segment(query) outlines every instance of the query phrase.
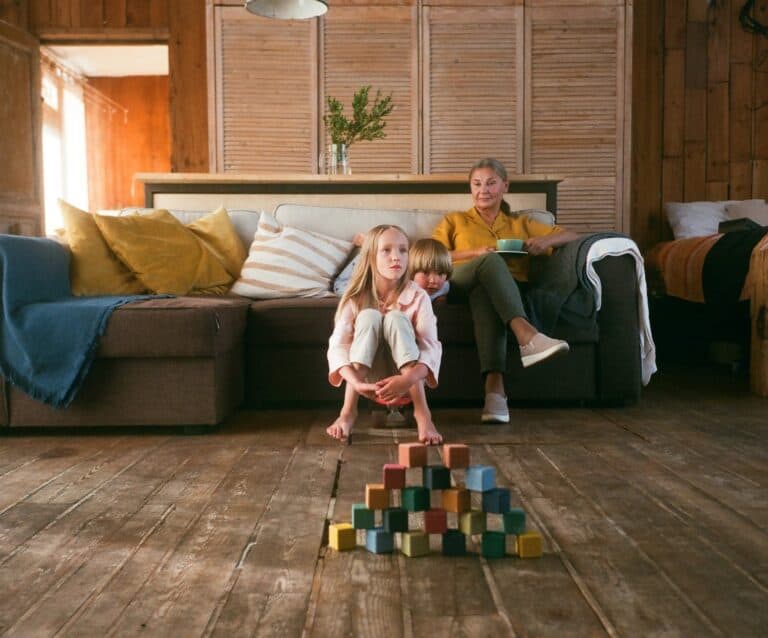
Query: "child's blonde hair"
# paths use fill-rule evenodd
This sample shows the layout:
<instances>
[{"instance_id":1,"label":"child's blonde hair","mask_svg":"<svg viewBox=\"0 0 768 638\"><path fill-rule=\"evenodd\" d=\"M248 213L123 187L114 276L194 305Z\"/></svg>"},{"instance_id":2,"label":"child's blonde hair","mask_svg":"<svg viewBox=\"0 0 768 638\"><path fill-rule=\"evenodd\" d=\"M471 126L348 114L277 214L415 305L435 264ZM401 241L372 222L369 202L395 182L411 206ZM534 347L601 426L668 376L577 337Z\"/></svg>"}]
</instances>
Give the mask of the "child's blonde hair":
<instances>
[{"instance_id":1,"label":"child's blonde hair","mask_svg":"<svg viewBox=\"0 0 768 638\"><path fill-rule=\"evenodd\" d=\"M428 238L418 240L412 244L409 254L409 278L412 279L415 274L421 272L425 273L434 272L450 277L453 271L452 262L449 251L442 243L437 240Z\"/></svg>"},{"instance_id":2,"label":"child's blonde hair","mask_svg":"<svg viewBox=\"0 0 768 638\"><path fill-rule=\"evenodd\" d=\"M388 230L393 229L400 233L409 244L408 236L402 228L396 225L379 225L367 232L362 245L358 262L353 272L348 285L341 298L337 307L336 318L346 302L353 302L356 306L358 311L368 308L378 308L381 301L378 296L375 284L376 262L376 256L381 235ZM399 282L395 292L398 297L409 282L408 276L403 276Z\"/></svg>"}]
</instances>

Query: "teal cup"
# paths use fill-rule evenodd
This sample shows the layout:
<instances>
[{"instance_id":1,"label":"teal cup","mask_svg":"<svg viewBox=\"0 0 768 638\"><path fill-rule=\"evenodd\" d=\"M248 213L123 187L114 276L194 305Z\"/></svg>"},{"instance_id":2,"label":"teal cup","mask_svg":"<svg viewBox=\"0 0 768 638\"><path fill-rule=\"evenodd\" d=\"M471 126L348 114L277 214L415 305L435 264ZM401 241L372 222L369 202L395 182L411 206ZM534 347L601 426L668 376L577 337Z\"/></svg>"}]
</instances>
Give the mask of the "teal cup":
<instances>
[{"instance_id":1,"label":"teal cup","mask_svg":"<svg viewBox=\"0 0 768 638\"><path fill-rule=\"evenodd\" d=\"M503 251L501 252L512 251L523 251L523 239L498 239L496 245L497 251Z\"/></svg>"}]
</instances>

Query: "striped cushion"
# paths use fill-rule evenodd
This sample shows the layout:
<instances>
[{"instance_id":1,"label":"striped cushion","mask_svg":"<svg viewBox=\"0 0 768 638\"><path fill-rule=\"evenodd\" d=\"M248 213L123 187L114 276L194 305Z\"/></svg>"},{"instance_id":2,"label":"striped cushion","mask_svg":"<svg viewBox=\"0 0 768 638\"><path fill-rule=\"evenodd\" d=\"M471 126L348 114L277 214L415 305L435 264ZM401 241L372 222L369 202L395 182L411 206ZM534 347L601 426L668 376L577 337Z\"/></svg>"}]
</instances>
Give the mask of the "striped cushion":
<instances>
[{"instance_id":1,"label":"striped cushion","mask_svg":"<svg viewBox=\"0 0 768 638\"><path fill-rule=\"evenodd\" d=\"M333 295L329 290L332 279L346 259L353 246L351 242L280 224L273 216L263 212L239 278L232 288L233 293L256 299L269 299L291 297L320 297Z\"/></svg>"}]
</instances>

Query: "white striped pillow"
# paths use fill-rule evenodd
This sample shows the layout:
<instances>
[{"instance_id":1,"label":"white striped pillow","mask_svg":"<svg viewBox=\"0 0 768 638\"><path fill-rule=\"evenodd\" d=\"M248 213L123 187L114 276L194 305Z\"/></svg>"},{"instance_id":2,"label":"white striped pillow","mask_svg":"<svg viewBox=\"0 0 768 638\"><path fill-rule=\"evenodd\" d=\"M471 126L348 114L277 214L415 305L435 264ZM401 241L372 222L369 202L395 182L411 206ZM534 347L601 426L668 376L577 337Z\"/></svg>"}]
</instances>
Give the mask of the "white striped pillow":
<instances>
[{"instance_id":1,"label":"white striped pillow","mask_svg":"<svg viewBox=\"0 0 768 638\"><path fill-rule=\"evenodd\" d=\"M284 226L268 213L262 213L248 256L241 270L240 277L231 289L233 293L256 299L269 299L291 297L321 297L333 295L329 288L332 279L346 259L353 247L351 242L288 226Z\"/></svg>"}]
</instances>

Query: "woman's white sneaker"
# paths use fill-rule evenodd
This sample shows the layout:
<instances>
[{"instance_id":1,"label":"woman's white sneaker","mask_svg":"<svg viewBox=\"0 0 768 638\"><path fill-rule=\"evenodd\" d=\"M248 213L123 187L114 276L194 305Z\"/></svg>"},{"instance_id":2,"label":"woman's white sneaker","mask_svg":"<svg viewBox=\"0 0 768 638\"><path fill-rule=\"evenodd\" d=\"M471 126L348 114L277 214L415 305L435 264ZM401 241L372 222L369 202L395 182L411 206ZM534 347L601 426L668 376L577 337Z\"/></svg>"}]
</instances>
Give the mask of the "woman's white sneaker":
<instances>
[{"instance_id":1,"label":"woman's white sneaker","mask_svg":"<svg viewBox=\"0 0 768 638\"><path fill-rule=\"evenodd\" d=\"M569 345L565 340L553 339L542 333L537 333L527 345L520 346L521 359L523 367L528 367L557 354L562 353L567 353L569 350Z\"/></svg>"},{"instance_id":2,"label":"woman's white sneaker","mask_svg":"<svg viewBox=\"0 0 768 638\"><path fill-rule=\"evenodd\" d=\"M483 411L481 415L481 422L486 423L508 423L510 419L506 396L493 392L485 394L485 403Z\"/></svg>"}]
</instances>

